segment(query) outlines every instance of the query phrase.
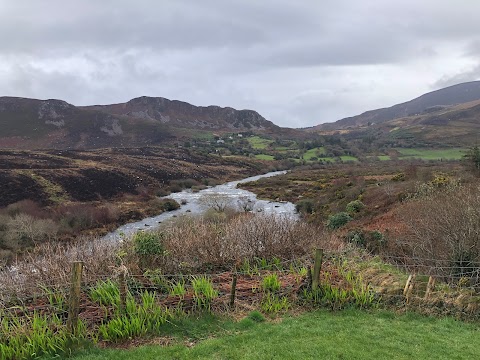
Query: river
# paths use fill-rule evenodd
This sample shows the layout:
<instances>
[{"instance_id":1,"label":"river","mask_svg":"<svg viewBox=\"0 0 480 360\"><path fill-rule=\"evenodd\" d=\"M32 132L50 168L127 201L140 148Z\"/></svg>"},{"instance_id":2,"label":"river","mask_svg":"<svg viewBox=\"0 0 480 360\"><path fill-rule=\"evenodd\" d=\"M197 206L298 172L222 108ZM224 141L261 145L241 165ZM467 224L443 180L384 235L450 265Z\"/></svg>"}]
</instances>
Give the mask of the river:
<instances>
[{"instance_id":1,"label":"river","mask_svg":"<svg viewBox=\"0 0 480 360\"><path fill-rule=\"evenodd\" d=\"M257 199L257 195L249 191L237 188L237 184L255 181L264 178L286 174L286 171L277 171L251 177L236 181L229 182L221 185L215 186L196 192L194 192L190 189L177 193L173 193L163 198L175 199L182 206L178 209L173 211L167 212L135 222L125 224L107 235L102 239L112 241L120 241L124 236L129 236L140 230L147 230L158 228L165 221L172 218L184 215L195 214L201 214L210 208L213 203L224 205L242 210L243 207L255 213L274 214L295 218L299 218L295 209L295 205L289 202L281 202L269 201Z\"/></svg>"}]
</instances>

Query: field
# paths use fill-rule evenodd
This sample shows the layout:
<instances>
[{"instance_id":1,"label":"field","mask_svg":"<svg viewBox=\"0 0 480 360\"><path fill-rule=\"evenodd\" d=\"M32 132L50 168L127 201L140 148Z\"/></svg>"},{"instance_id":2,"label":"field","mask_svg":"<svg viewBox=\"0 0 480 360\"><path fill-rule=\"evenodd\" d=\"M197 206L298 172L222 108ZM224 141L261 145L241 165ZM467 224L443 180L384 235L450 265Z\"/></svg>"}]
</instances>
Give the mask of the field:
<instances>
[{"instance_id":1,"label":"field","mask_svg":"<svg viewBox=\"0 0 480 360\"><path fill-rule=\"evenodd\" d=\"M466 150L462 148L436 149L409 148L396 148L395 150L401 154L400 158L404 159L407 158L414 158L426 160L458 160L462 158L465 154Z\"/></svg>"},{"instance_id":2,"label":"field","mask_svg":"<svg viewBox=\"0 0 480 360\"><path fill-rule=\"evenodd\" d=\"M261 160L265 160L269 161L274 160L274 156L265 154L258 154L254 156L256 157L254 158Z\"/></svg>"},{"instance_id":3,"label":"field","mask_svg":"<svg viewBox=\"0 0 480 360\"><path fill-rule=\"evenodd\" d=\"M119 349L93 350L72 358L76 360L125 359L132 360L164 358L187 359L255 359L264 358L287 359L316 359L320 358L339 359L472 359L480 358L480 350L477 345L479 329L478 325L468 324L448 318L442 319L435 319L412 314L398 316L390 312L382 311L367 312L356 310L347 310L335 313L320 310L294 317L289 316L278 322L255 322L256 317L250 315L237 322L212 318L176 324L165 331L164 338L152 339L152 343L168 343L165 347L151 345L128 350Z\"/></svg>"},{"instance_id":4,"label":"field","mask_svg":"<svg viewBox=\"0 0 480 360\"><path fill-rule=\"evenodd\" d=\"M252 136L254 137L249 137L248 140L253 149L258 149L262 150L267 148L273 141L268 139L262 138L258 136Z\"/></svg>"},{"instance_id":5,"label":"field","mask_svg":"<svg viewBox=\"0 0 480 360\"><path fill-rule=\"evenodd\" d=\"M315 148L307 150L303 156L303 159L309 161L313 158L311 157L315 157L318 158L323 156L321 155L325 155L325 148L323 147L318 147L316 148Z\"/></svg>"}]
</instances>

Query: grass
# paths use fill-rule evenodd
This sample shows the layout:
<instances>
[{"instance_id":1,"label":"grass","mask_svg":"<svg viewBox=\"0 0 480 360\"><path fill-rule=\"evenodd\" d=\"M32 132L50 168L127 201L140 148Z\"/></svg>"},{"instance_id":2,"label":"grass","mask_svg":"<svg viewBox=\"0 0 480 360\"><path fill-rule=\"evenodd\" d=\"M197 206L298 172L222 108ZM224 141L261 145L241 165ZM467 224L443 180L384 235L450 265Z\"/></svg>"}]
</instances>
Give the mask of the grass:
<instances>
[{"instance_id":1,"label":"grass","mask_svg":"<svg viewBox=\"0 0 480 360\"><path fill-rule=\"evenodd\" d=\"M307 161L310 161L312 157L314 157L318 158L322 155L325 155L325 148L323 147L319 147L311 149L310 149L305 152L303 156L303 159Z\"/></svg>"},{"instance_id":2,"label":"grass","mask_svg":"<svg viewBox=\"0 0 480 360\"><path fill-rule=\"evenodd\" d=\"M274 160L274 156L265 154L258 154L254 156L256 157L254 158L261 160L267 160L269 161Z\"/></svg>"},{"instance_id":3,"label":"grass","mask_svg":"<svg viewBox=\"0 0 480 360\"><path fill-rule=\"evenodd\" d=\"M395 150L399 152L403 158L407 157L412 158L417 158L425 160L442 160L440 159L449 160L458 160L462 158L465 154L466 149L459 148L437 149L408 148L395 148Z\"/></svg>"},{"instance_id":4,"label":"grass","mask_svg":"<svg viewBox=\"0 0 480 360\"><path fill-rule=\"evenodd\" d=\"M254 137L249 137L248 140L253 149L255 149L262 150L267 148L273 141L268 139L262 138L258 136L252 136Z\"/></svg>"},{"instance_id":5,"label":"grass","mask_svg":"<svg viewBox=\"0 0 480 360\"><path fill-rule=\"evenodd\" d=\"M359 160L356 157L347 155L343 155L345 156L340 156L340 158L342 161L343 162L356 162Z\"/></svg>"},{"instance_id":6,"label":"grass","mask_svg":"<svg viewBox=\"0 0 480 360\"><path fill-rule=\"evenodd\" d=\"M472 359L480 357L480 348L478 348L479 325L468 324L448 318L438 319L411 314L398 316L393 313L384 311L365 312L358 310L348 310L334 313L323 310L319 310L294 317L288 317L277 323L255 321L249 316L238 322L209 317L198 320L198 324L190 321L172 325L170 337L174 337L172 345L163 347L149 345L128 350L108 349L92 349L73 358L77 360L105 360L109 359L122 360L169 358L182 359L256 359L263 358L290 359L294 358L303 359L452 359ZM190 347L185 346L185 342L195 345Z\"/></svg>"},{"instance_id":7,"label":"grass","mask_svg":"<svg viewBox=\"0 0 480 360\"><path fill-rule=\"evenodd\" d=\"M391 160L391 157L388 155L380 155L376 157L381 161L386 161Z\"/></svg>"}]
</instances>

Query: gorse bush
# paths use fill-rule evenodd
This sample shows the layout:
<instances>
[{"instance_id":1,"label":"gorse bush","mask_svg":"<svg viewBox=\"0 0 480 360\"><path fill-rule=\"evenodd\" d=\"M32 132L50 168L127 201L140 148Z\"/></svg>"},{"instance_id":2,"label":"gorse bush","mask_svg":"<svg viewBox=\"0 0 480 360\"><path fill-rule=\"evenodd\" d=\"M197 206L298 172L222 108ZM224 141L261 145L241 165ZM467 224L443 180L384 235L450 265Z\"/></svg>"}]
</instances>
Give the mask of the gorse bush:
<instances>
[{"instance_id":1,"label":"gorse bush","mask_svg":"<svg viewBox=\"0 0 480 360\"><path fill-rule=\"evenodd\" d=\"M310 199L302 199L296 203L296 210L298 213L311 214L313 213L315 208L315 204L314 200Z\"/></svg>"},{"instance_id":2,"label":"gorse bush","mask_svg":"<svg viewBox=\"0 0 480 360\"><path fill-rule=\"evenodd\" d=\"M163 238L163 234L158 232L148 232L140 231L135 234L132 240L134 244L135 250L136 255L163 255L164 249L162 242Z\"/></svg>"},{"instance_id":3,"label":"gorse bush","mask_svg":"<svg viewBox=\"0 0 480 360\"><path fill-rule=\"evenodd\" d=\"M361 211L365 206L360 200L356 200L349 202L346 206L346 211L349 213L357 213Z\"/></svg>"},{"instance_id":4,"label":"gorse bush","mask_svg":"<svg viewBox=\"0 0 480 360\"><path fill-rule=\"evenodd\" d=\"M352 220L351 216L347 213L345 212L341 212L330 216L329 217L327 221L327 228L332 229L336 229L341 227L348 223L348 222Z\"/></svg>"}]
</instances>

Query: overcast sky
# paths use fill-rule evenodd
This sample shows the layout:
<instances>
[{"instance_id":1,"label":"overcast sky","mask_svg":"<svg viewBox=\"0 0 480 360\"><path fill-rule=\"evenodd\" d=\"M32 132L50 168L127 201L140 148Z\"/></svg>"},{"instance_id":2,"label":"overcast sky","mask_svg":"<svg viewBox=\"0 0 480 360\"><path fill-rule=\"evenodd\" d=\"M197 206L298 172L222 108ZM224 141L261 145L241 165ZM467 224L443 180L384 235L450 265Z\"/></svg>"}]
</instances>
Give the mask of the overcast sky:
<instances>
[{"instance_id":1,"label":"overcast sky","mask_svg":"<svg viewBox=\"0 0 480 360\"><path fill-rule=\"evenodd\" d=\"M141 95L165 97L189 102L195 105L215 105L253 109L278 125L292 127L310 126L409 100L426 92L453 84L480 79L480 0L275 0L81 0L0 0L0 96L12 96L62 99L76 105L119 103Z\"/></svg>"}]
</instances>

